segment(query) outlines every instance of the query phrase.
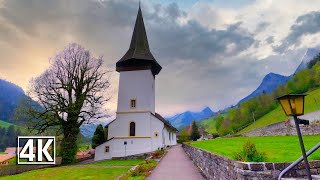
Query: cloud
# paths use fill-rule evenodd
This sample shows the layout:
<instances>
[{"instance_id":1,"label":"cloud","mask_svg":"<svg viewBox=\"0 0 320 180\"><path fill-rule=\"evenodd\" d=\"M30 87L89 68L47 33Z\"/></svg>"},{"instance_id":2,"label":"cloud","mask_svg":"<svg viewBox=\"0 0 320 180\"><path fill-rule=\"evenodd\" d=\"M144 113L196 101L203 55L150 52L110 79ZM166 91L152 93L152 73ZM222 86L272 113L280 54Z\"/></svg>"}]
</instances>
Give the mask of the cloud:
<instances>
[{"instance_id":1,"label":"cloud","mask_svg":"<svg viewBox=\"0 0 320 180\"><path fill-rule=\"evenodd\" d=\"M294 15L286 16L282 6L273 2L249 2L244 5L233 8L230 3L222 7L201 2L197 2L188 8L188 12L181 8L180 3L170 3L165 5L158 1L142 1L142 11L152 53L163 68L156 78L156 93L157 111L166 116L186 110L195 110L207 105L217 111L237 102L257 87L264 75L270 72L285 74L290 74L298 63L303 48L288 51L284 54L278 54L274 52L271 46L277 43L287 35L293 22L297 32L299 25L309 21L310 17L301 18L298 23L294 21L301 13L289 12ZM0 77L11 81L27 89L27 85L30 79L37 76L48 67L48 59L64 48L68 43L75 42L80 43L95 55L104 55L105 65L110 69L114 69L116 63L128 49L138 8L138 1L114 0L71 0L67 1L61 0L4 0L0 6ZM113 99L108 106L115 111L117 98L118 73L114 72L111 78ZM298 4L305 13L310 11L302 5Z\"/></svg>"},{"instance_id":2,"label":"cloud","mask_svg":"<svg viewBox=\"0 0 320 180\"><path fill-rule=\"evenodd\" d=\"M255 33L259 33L265 30L270 24L271 23L266 22L262 22L258 24L256 28Z\"/></svg>"},{"instance_id":3,"label":"cloud","mask_svg":"<svg viewBox=\"0 0 320 180\"><path fill-rule=\"evenodd\" d=\"M315 34L320 32L320 12L316 12L314 11L300 16L296 19L295 24L292 25L290 29L290 33L282 40L282 44L279 46L275 47L275 50L281 53L282 53L286 50L291 46L299 46L303 37L309 35Z\"/></svg>"},{"instance_id":4,"label":"cloud","mask_svg":"<svg viewBox=\"0 0 320 180\"><path fill-rule=\"evenodd\" d=\"M270 37L266 38L266 42L269 44L272 44L274 41L274 37L272 36L268 36Z\"/></svg>"}]
</instances>

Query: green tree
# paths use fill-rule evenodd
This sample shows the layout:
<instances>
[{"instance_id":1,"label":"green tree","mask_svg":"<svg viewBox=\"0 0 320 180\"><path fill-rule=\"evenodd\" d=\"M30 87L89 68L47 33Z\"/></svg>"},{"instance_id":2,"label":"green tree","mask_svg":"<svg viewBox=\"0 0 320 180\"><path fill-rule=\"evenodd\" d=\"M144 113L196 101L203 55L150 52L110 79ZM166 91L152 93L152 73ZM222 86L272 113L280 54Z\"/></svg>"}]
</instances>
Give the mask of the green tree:
<instances>
[{"instance_id":1,"label":"green tree","mask_svg":"<svg viewBox=\"0 0 320 180\"><path fill-rule=\"evenodd\" d=\"M221 115L220 115L215 118L216 122L215 125L217 131L221 126L222 122L223 122L224 118L222 115Z\"/></svg>"},{"instance_id":2,"label":"green tree","mask_svg":"<svg viewBox=\"0 0 320 180\"><path fill-rule=\"evenodd\" d=\"M6 141L5 141L7 146L13 147L16 146L16 138L17 138L14 125L12 125L8 127L6 134Z\"/></svg>"},{"instance_id":3,"label":"green tree","mask_svg":"<svg viewBox=\"0 0 320 180\"><path fill-rule=\"evenodd\" d=\"M200 133L199 135L198 127L195 121L193 121L192 124L192 131L190 136L191 140L195 141L200 138Z\"/></svg>"},{"instance_id":4,"label":"green tree","mask_svg":"<svg viewBox=\"0 0 320 180\"><path fill-rule=\"evenodd\" d=\"M99 124L96 129L93 136L92 141L92 148L94 148L94 149L98 146L104 143L105 141L105 136L103 128L104 127L100 124Z\"/></svg>"},{"instance_id":5,"label":"green tree","mask_svg":"<svg viewBox=\"0 0 320 180\"><path fill-rule=\"evenodd\" d=\"M188 141L190 139L190 135L188 133L186 129L184 129L180 131L179 136L179 141L178 139L179 143L182 143Z\"/></svg>"}]
</instances>

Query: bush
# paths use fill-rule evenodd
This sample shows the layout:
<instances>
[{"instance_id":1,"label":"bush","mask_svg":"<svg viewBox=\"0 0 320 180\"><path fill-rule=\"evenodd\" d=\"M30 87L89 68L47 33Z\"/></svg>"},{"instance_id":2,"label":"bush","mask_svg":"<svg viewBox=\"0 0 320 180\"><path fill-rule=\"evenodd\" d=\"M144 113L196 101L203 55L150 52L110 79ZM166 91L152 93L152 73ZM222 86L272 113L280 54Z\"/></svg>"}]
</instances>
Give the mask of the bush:
<instances>
[{"instance_id":1,"label":"bush","mask_svg":"<svg viewBox=\"0 0 320 180\"><path fill-rule=\"evenodd\" d=\"M212 138L214 139L220 136L219 135L218 133L217 133L212 133Z\"/></svg>"},{"instance_id":2,"label":"bush","mask_svg":"<svg viewBox=\"0 0 320 180\"><path fill-rule=\"evenodd\" d=\"M267 159L265 153L259 152L257 150L254 143L252 141L248 140L243 146L243 148L241 152L235 153L234 158L234 159L238 161L251 162L265 162Z\"/></svg>"},{"instance_id":3,"label":"bush","mask_svg":"<svg viewBox=\"0 0 320 180\"><path fill-rule=\"evenodd\" d=\"M165 151L163 150L158 149L157 151L156 149L156 151L152 153L152 159L158 159L162 157L165 153Z\"/></svg>"},{"instance_id":4,"label":"bush","mask_svg":"<svg viewBox=\"0 0 320 180\"><path fill-rule=\"evenodd\" d=\"M184 142L188 141L190 138L190 136L186 130L187 129L184 129L180 131L178 140L177 141L177 142L182 144Z\"/></svg>"},{"instance_id":5,"label":"bush","mask_svg":"<svg viewBox=\"0 0 320 180\"><path fill-rule=\"evenodd\" d=\"M120 178L120 180L124 180L131 179L131 177L141 177L141 179L145 179L145 177L149 176L151 171L156 167L157 163L156 161L152 160L146 160L146 161L140 164L133 170L131 170L126 174Z\"/></svg>"}]
</instances>

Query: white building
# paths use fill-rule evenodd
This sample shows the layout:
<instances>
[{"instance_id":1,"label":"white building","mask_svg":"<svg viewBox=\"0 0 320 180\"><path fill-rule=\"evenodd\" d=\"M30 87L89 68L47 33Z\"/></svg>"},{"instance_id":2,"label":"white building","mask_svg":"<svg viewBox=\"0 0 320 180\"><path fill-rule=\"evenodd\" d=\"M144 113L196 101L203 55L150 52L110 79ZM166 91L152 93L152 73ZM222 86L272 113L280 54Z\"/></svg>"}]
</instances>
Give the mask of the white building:
<instances>
[{"instance_id":1,"label":"white building","mask_svg":"<svg viewBox=\"0 0 320 180\"><path fill-rule=\"evenodd\" d=\"M151 53L149 47L146 32L140 7L139 8L138 13L133 33L129 50L126 53L116 64L116 71L120 73L117 113L115 120L108 124L108 141L97 147L96 146L95 156L95 160L110 159L114 157L121 157L155 151L160 148L176 144L176 134L177 130L168 122L165 119L155 112L155 78L162 68L155 59Z\"/></svg>"}]
</instances>

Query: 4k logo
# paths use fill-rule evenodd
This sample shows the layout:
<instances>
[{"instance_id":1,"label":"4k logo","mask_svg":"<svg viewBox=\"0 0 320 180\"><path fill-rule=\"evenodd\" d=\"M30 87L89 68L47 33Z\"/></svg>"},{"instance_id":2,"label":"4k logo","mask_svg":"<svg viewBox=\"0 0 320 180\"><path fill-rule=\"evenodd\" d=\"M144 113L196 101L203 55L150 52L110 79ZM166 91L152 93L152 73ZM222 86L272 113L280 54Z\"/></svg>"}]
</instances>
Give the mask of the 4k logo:
<instances>
[{"instance_id":1,"label":"4k logo","mask_svg":"<svg viewBox=\"0 0 320 180\"><path fill-rule=\"evenodd\" d=\"M17 148L18 159L17 163L20 164L55 164L55 137L53 136L18 136L18 150ZM25 144L21 147L19 146L23 144Z\"/></svg>"}]
</instances>

